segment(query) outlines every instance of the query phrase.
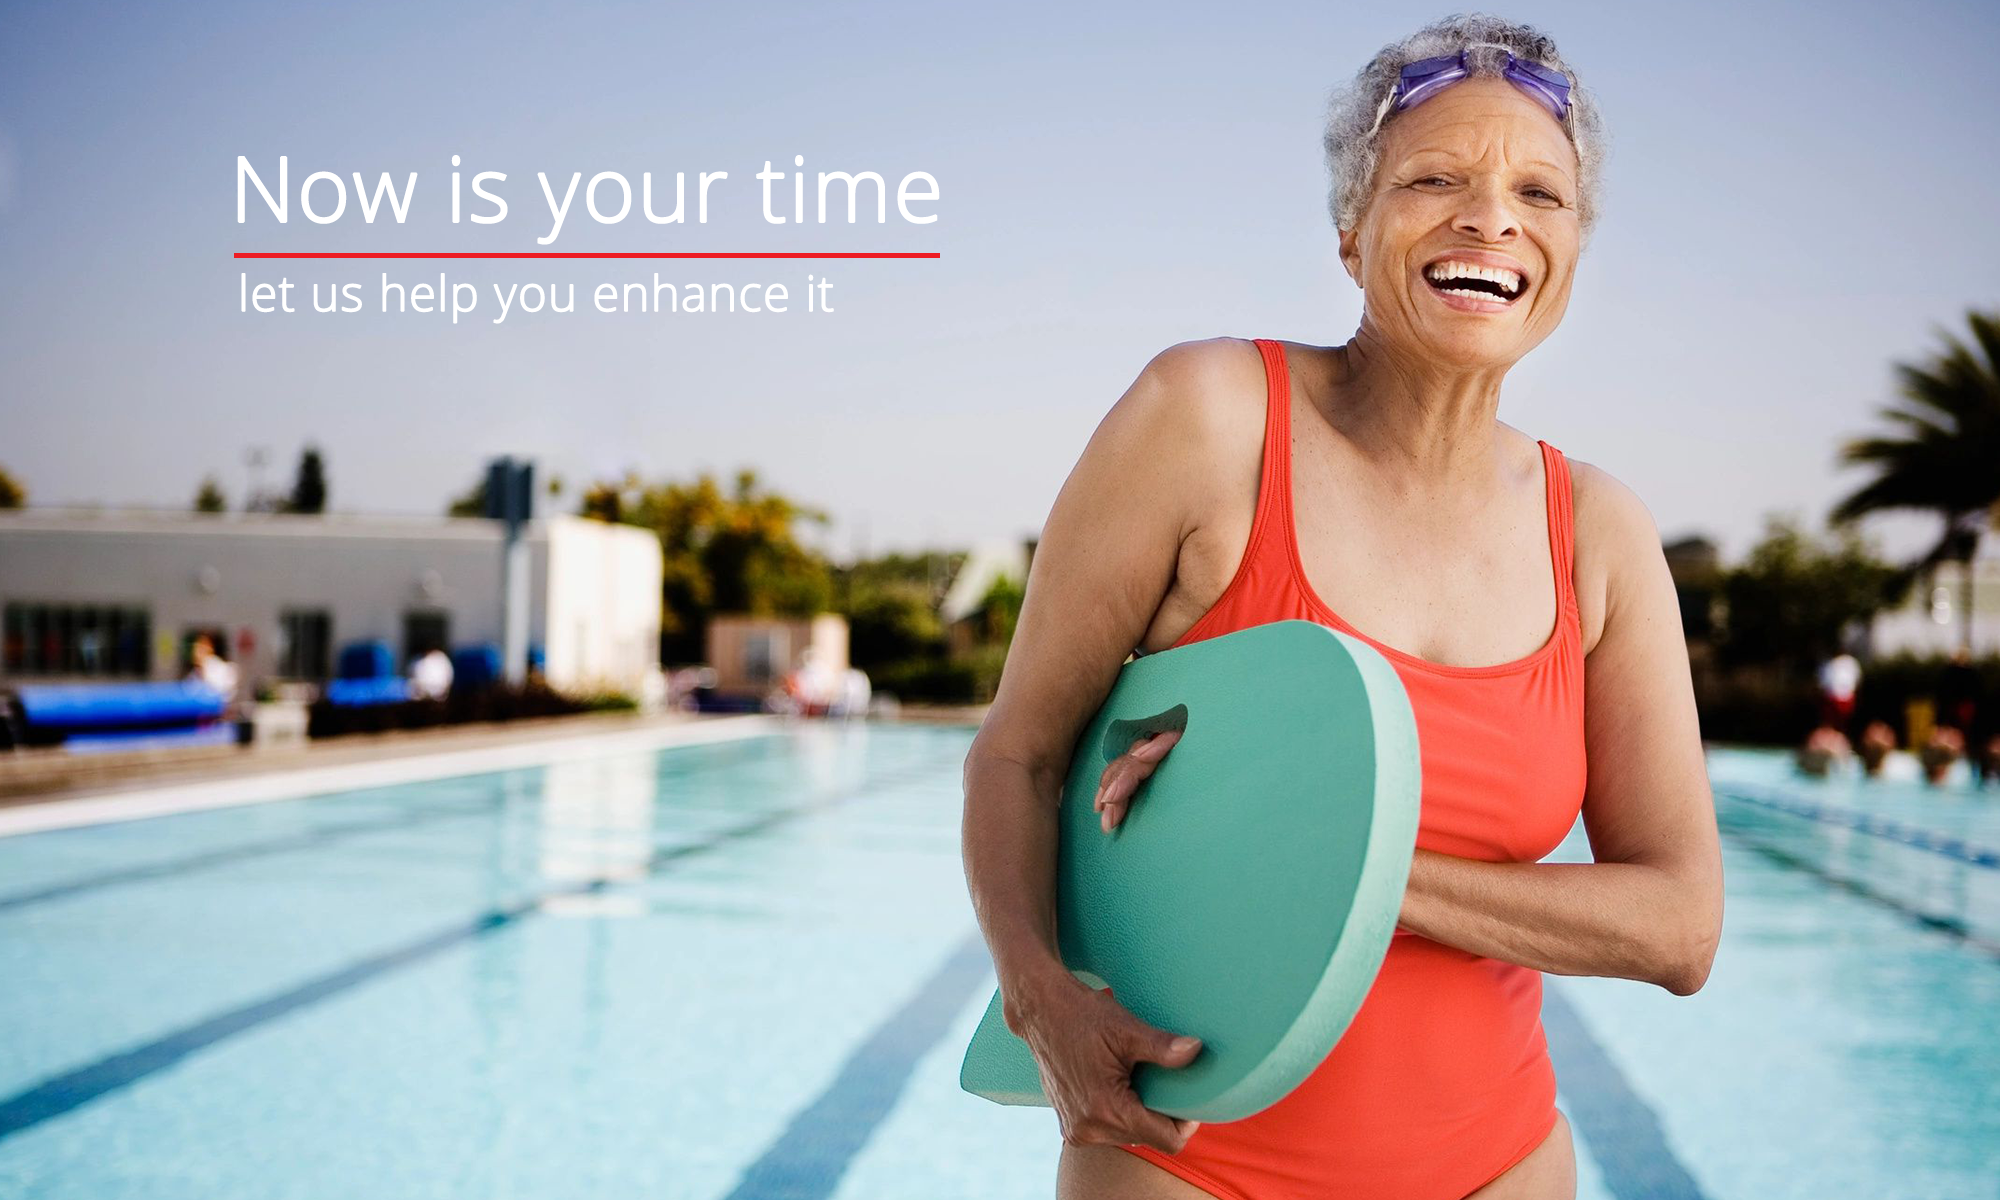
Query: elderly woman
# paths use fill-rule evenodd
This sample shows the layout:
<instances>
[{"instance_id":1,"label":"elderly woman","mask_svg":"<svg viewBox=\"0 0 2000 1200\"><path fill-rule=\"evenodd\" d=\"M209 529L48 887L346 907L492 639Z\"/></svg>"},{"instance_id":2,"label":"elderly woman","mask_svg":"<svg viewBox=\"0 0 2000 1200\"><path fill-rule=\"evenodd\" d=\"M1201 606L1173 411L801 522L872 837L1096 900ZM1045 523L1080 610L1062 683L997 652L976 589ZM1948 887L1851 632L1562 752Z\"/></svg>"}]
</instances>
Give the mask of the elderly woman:
<instances>
[{"instance_id":1,"label":"elderly woman","mask_svg":"<svg viewBox=\"0 0 2000 1200\"><path fill-rule=\"evenodd\" d=\"M1560 322L1595 208L1602 140L1595 106L1546 35L1476 15L1450 18L1381 51L1334 104L1327 139L1340 260L1365 296L1359 330L1337 346L1222 339L1174 346L1155 358L1099 425L1056 500L1037 553L1003 682L965 764L964 854L970 892L1000 978L1005 1020L1034 1050L1063 1135L1059 1197L1391 1198L1406 1200L1574 1196L1576 1167L1539 1016L1543 973L1624 977L1690 995L1706 980L1721 927L1721 864L1676 597L1650 513L1626 486L1496 418L1505 373ZM1072 746L1128 658L1288 617L1319 621L1375 646L1398 671L1418 720L1423 776L1420 835L1395 938L1357 1018L1309 1079L1275 1105L1241 1121L1200 1125L1143 1108L1129 1082L1136 1061L1181 1067L1199 1053L1198 1031L1154 1029L1068 972L1058 958L1053 896L1058 804ZM1094 804L1113 829L1177 734L1141 741L1107 769ZM1595 862L1541 863L1581 813Z\"/></svg>"}]
</instances>

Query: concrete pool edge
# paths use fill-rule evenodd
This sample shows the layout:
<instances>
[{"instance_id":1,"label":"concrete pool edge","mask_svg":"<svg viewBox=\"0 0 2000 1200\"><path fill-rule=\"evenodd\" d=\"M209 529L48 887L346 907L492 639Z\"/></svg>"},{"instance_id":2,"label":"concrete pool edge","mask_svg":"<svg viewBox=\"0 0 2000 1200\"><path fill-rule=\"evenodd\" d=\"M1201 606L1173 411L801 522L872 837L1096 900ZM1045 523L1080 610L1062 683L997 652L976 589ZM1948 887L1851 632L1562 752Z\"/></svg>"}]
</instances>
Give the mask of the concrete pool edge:
<instances>
[{"instance_id":1,"label":"concrete pool edge","mask_svg":"<svg viewBox=\"0 0 2000 1200\"><path fill-rule=\"evenodd\" d=\"M615 731L545 737L511 744L413 754L378 761L280 768L268 773L157 784L15 805L0 810L0 838L311 796L318 794L536 766L597 755L647 751L674 746L716 743L777 734L787 727L783 718L760 714L695 718Z\"/></svg>"}]
</instances>

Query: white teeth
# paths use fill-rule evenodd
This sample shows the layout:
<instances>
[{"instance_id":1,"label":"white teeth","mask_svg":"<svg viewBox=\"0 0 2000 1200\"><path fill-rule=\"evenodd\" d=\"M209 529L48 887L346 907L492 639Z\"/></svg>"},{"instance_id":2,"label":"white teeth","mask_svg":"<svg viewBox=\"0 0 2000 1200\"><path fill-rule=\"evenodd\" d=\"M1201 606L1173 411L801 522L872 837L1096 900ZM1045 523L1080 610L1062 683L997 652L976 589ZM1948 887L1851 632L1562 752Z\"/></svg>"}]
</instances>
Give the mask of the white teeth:
<instances>
[{"instance_id":1,"label":"white teeth","mask_svg":"<svg viewBox=\"0 0 2000 1200\"><path fill-rule=\"evenodd\" d=\"M1461 288L1451 288L1449 289L1440 289L1444 294L1491 302L1506 303L1512 302L1497 297L1490 293Z\"/></svg>"},{"instance_id":2,"label":"white teeth","mask_svg":"<svg viewBox=\"0 0 2000 1200\"><path fill-rule=\"evenodd\" d=\"M1435 265L1427 270L1427 276L1430 280L1438 282L1453 278L1477 278L1497 283L1508 290L1511 295L1518 295L1524 285L1519 273L1503 268L1488 267L1455 261L1447 261Z\"/></svg>"}]
</instances>

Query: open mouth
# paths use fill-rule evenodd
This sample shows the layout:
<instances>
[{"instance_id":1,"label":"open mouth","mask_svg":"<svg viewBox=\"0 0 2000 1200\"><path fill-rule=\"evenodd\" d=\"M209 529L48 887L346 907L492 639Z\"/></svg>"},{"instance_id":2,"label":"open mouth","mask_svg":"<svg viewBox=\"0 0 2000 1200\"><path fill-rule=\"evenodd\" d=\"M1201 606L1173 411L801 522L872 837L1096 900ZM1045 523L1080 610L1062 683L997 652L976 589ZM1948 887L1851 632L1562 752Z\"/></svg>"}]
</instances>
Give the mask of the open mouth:
<instances>
[{"instance_id":1,"label":"open mouth","mask_svg":"<svg viewBox=\"0 0 2000 1200\"><path fill-rule=\"evenodd\" d=\"M1506 304L1514 302L1524 291L1526 286L1525 277L1511 269L1479 266L1448 260L1428 266L1424 272L1425 281L1435 290L1445 295Z\"/></svg>"}]
</instances>

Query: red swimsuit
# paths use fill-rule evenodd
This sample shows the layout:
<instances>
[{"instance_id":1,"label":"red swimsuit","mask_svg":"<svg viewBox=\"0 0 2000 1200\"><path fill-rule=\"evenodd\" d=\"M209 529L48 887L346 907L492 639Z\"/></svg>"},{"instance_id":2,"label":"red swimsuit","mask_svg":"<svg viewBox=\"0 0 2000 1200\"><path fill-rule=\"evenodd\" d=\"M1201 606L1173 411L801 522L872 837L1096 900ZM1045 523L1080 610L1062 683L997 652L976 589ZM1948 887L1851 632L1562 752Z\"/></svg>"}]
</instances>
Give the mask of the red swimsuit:
<instances>
[{"instance_id":1,"label":"red swimsuit","mask_svg":"<svg viewBox=\"0 0 2000 1200\"><path fill-rule=\"evenodd\" d=\"M1542 975L1535 970L1458 950L1399 929L1369 995L1342 1039L1309 1078L1277 1104L1242 1121L1201 1125L1178 1156L1139 1146L1122 1146L1224 1200L1323 1200L1330 1197L1460 1200L1525 1158L1555 1127L1555 1080L1540 1021ZM1541 649L1512 663L1467 667L1437 664L1388 647L1347 624L1314 594L1299 563L1291 489L1291 388L1282 346L1259 339L1269 384L1264 463L1254 522L1239 570L1219 600L1175 645L1282 619L1315 620L1370 643L1397 668L1418 724L1423 782L1418 847L1486 861L1535 861L1554 850L1578 816L1586 779L1581 631L1572 582L1572 528L1569 473L1563 454L1542 441L1551 560L1558 603L1555 629Z\"/></svg>"}]
</instances>

